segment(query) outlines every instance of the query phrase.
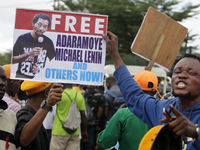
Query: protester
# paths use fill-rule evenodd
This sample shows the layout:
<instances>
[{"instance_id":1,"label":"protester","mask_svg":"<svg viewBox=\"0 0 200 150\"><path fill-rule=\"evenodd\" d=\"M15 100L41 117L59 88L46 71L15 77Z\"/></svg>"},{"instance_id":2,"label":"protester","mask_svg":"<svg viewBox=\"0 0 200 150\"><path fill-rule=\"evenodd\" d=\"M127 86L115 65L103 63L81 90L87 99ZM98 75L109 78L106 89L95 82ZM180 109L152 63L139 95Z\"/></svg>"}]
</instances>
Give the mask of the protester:
<instances>
[{"instance_id":1,"label":"protester","mask_svg":"<svg viewBox=\"0 0 200 150\"><path fill-rule=\"evenodd\" d=\"M116 145L119 140L119 149L128 150L138 150L138 147L141 140L145 134L150 128L149 126L144 123L139 119L127 108L122 108L116 112L110 120L105 130L102 131L98 136L97 142L98 144L96 150L100 150L107 149L111 147ZM158 80L155 74L149 71L145 70L135 75L134 78L135 80L142 89L144 93L154 96L155 95L157 90Z\"/></svg>"},{"instance_id":2,"label":"protester","mask_svg":"<svg viewBox=\"0 0 200 150\"><path fill-rule=\"evenodd\" d=\"M80 89L81 85L79 84L73 84L72 89L80 93L81 94L83 94L83 91ZM81 143L81 139L82 139L81 135L82 134L80 134L79 135L79 145L77 149L78 150L80 150ZM81 133L81 128L80 127L80 132Z\"/></svg>"},{"instance_id":3,"label":"protester","mask_svg":"<svg viewBox=\"0 0 200 150\"><path fill-rule=\"evenodd\" d=\"M61 101L63 89L62 90L63 85L58 83L53 84L46 82L24 81L21 85L21 87L22 91L26 91L28 99L27 102L26 106L17 112L17 118L18 122L16 128L16 135L17 143L21 146L22 150L49 150L49 143L47 134L45 129L42 124L44 119L49 111L52 111L52 106L53 106L60 101Z\"/></svg>"},{"instance_id":4,"label":"protester","mask_svg":"<svg viewBox=\"0 0 200 150\"><path fill-rule=\"evenodd\" d=\"M83 140L81 143L81 150L94 150L96 141L96 127L99 125L100 121L99 119L103 116L105 103L105 97L100 93L96 91L95 90L95 86L91 85L87 85L87 88L85 93L84 94L84 98L86 106L87 125L88 141L84 142Z\"/></svg>"},{"instance_id":5,"label":"protester","mask_svg":"<svg viewBox=\"0 0 200 150\"><path fill-rule=\"evenodd\" d=\"M112 116L113 116L115 112L113 103L114 99L114 98L109 95L105 93L104 95L106 99L105 110L105 114L107 122L109 121ZM121 92L117 84L115 77L111 76L111 77L106 78L106 84L107 90L108 90L117 96L120 97L122 96Z\"/></svg>"},{"instance_id":6,"label":"protester","mask_svg":"<svg viewBox=\"0 0 200 150\"><path fill-rule=\"evenodd\" d=\"M62 94L62 101L57 104L56 114L55 114L52 132L52 136L50 144L50 149L53 150L76 150L80 145L79 138L80 130L79 128L72 134L69 133L62 128L62 126L64 123L66 118L67 118L71 103L71 99L72 100L74 100L79 110L81 115L82 129L82 139L83 141L87 141L87 121L85 113L85 106L84 99L82 95L76 91L72 89L72 84L64 84L64 88L65 88Z\"/></svg>"},{"instance_id":7,"label":"protester","mask_svg":"<svg viewBox=\"0 0 200 150\"><path fill-rule=\"evenodd\" d=\"M3 150L16 150L15 139L14 135L15 131L15 127L17 123L16 115L15 114L12 110L8 109L8 106L6 102L2 100L3 97L5 93L6 89L6 83L7 79L6 74L2 66L0 64L0 149Z\"/></svg>"},{"instance_id":8,"label":"protester","mask_svg":"<svg viewBox=\"0 0 200 150\"><path fill-rule=\"evenodd\" d=\"M193 150L200 149L200 139L199 135L200 117L199 115L200 111L200 63L200 59L197 55L187 54L179 60L175 64L172 77L172 87L173 95L178 97L171 99L163 101L150 96L144 93L137 83L133 80L131 75L127 69L120 56L118 50L118 40L117 36L110 32L108 32L108 36L103 34L103 37L107 44L107 50L109 54L113 61L116 70L114 73L116 80L128 107L136 116L147 124L152 127L161 124L169 122L163 114L163 108L165 107L173 117L173 121L169 123L169 130L173 131L175 139L176 138L183 135L185 138L185 140L187 136L188 145L185 145L186 150Z\"/></svg>"},{"instance_id":9,"label":"protester","mask_svg":"<svg viewBox=\"0 0 200 150\"><path fill-rule=\"evenodd\" d=\"M106 122L105 109L105 105L104 108L101 109L103 109L103 113L99 118L99 123L97 127L96 125L96 138L100 132L105 129ZM103 95L105 91L105 90L104 86L95 86L95 89L93 90L97 91L97 92L102 94ZM100 110L101 108L101 107L99 108Z\"/></svg>"},{"instance_id":10,"label":"protester","mask_svg":"<svg viewBox=\"0 0 200 150\"><path fill-rule=\"evenodd\" d=\"M44 68L48 57L49 61L51 61L55 56L55 52L53 43L51 39L50 39L46 36L44 34L51 24L51 20L49 16L45 14L40 13L40 14L35 15L32 21L33 29L33 31L29 33L24 34L20 36L19 37L14 45L13 50L12 64L19 63L18 65L18 69L16 73L16 77L19 78L34 78L36 74L40 72L40 70Z\"/></svg>"},{"instance_id":11,"label":"protester","mask_svg":"<svg viewBox=\"0 0 200 150\"><path fill-rule=\"evenodd\" d=\"M81 95L83 93L80 88L80 85L78 84L73 84L72 89L80 93Z\"/></svg>"},{"instance_id":12,"label":"protester","mask_svg":"<svg viewBox=\"0 0 200 150\"><path fill-rule=\"evenodd\" d=\"M6 73L7 79L6 89L4 97L1 99L3 100L8 104L8 108L15 112L16 114L17 112L17 111L21 109L21 107L19 103L9 97L15 97L17 93L19 90L21 81L19 80L10 79L10 76L11 64L5 64L7 65L3 65L3 67Z\"/></svg>"}]
</instances>

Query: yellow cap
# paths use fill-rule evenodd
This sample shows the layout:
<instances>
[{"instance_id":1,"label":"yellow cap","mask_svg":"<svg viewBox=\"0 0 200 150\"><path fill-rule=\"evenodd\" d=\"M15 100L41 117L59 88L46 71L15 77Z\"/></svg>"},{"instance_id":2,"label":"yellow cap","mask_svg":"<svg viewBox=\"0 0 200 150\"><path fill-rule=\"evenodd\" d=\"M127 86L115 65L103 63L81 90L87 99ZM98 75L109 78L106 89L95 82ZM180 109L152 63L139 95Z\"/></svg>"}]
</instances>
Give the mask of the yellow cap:
<instances>
[{"instance_id":1,"label":"yellow cap","mask_svg":"<svg viewBox=\"0 0 200 150\"><path fill-rule=\"evenodd\" d=\"M156 126L150 129L144 136L141 141L139 145L139 149L137 150L150 150L155 138L156 138L157 135L160 130L164 125L160 125Z\"/></svg>"},{"instance_id":2,"label":"yellow cap","mask_svg":"<svg viewBox=\"0 0 200 150\"><path fill-rule=\"evenodd\" d=\"M7 78L10 79L10 76L11 64L7 64L2 66L4 69L6 73Z\"/></svg>"},{"instance_id":3,"label":"yellow cap","mask_svg":"<svg viewBox=\"0 0 200 150\"><path fill-rule=\"evenodd\" d=\"M165 124L167 125L159 125L152 128L145 134L139 145L139 149L137 150L182 150L182 140L181 136L175 139L174 137L174 133L168 129L169 124Z\"/></svg>"},{"instance_id":4,"label":"yellow cap","mask_svg":"<svg viewBox=\"0 0 200 150\"><path fill-rule=\"evenodd\" d=\"M43 82L29 81L25 80L21 85L21 90L26 92L28 94L26 95L31 95L42 91L49 87L51 84L50 82Z\"/></svg>"}]
</instances>

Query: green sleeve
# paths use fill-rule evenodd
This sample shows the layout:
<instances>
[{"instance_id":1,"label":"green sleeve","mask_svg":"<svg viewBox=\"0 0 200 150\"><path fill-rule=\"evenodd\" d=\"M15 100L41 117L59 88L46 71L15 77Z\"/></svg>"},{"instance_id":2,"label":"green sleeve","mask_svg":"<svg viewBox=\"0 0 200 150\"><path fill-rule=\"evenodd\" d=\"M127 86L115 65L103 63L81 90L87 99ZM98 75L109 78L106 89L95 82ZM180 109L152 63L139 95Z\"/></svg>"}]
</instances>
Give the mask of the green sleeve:
<instances>
[{"instance_id":1,"label":"green sleeve","mask_svg":"<svg viewBox=\"0 0 200 150\"><path fill-rule=\"evenodd\" d=\"M110 120L108 124L104 130L98 134L97 142L103 149L107 149L111 147L116 145L118 140L119 140L121 133L120 134L122 123L123 123L124 117L120 116L122 115L120 110L116 112Z\"/></svg>"}]
</instances>

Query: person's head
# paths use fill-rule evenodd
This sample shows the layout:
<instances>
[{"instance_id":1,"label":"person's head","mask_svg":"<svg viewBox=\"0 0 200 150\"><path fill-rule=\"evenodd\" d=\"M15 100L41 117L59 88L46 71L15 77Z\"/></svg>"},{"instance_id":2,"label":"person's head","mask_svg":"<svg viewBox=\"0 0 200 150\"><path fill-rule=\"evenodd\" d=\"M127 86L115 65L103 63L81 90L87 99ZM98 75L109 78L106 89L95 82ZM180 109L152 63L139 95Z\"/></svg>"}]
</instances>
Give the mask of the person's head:
<instances>
[{"instance_id":1,"label":"person's head","mask_svg":"<svg viewBox=\"0 0 200 150\"><path fill-rule=\"evenodd\" d=\"M109 90L112 86L118 85L117 84L115 77L111 76L107 78L106 79L106 86Z\"/></svg>"},{"instance_id":2,"label":"person's head","mask_svg":"<svg viewBox=\"0 0 200 150\"><path fill-rule=\"evenodd\" d=\"M63 85L64 89L68 88L72 88L73 86L73 84L69 83L63 83Z\"/></svg>"},{"instance_id":3,"label":"person's head","mask_svg":"<svg viewBox=\"0 0 200 150\"><path fill-rule=\"evenodd\" d=\"M148 70L144 70L138 73L134 76L134 79L143 90L144 92L145 93L150 95L153 96L155 95L157 91L158 79L156 75Z\"/></svg>"},{"instance_id":4,"label":"person's head","mask_svg":"<svg viewBox=\"0 0 200 150\"><path fill-rule=\"evenodd\" d=\"M50 26L51 24L51 20L49 16L45 14L41 13L36 15L35 15L32 21L33 29L33 31L34 35L38 37L43 35L44 31L45 33L46 31Z\"/></svg>"},{"instance_id":5,"label":"person's head","mask_svg":"<svg viewBox=\"0 0 200 150\"><path fill-rule=\"evenodd\" d=\"M2 66L0 64L0 101L2 99L5 93L5 88L7 79L6 74Z\"/></svg>"},{"instance_id":6,"label":"person's head","mask_svg":"<svg viewBox=\"0 0 200 150\"><path fill-rule=\"evenodd\" d=\"M21 80L17 80L11 79L10 78L11 64L7 64L2 66L4 69L6 73L7 79L6 89L6 93L10 96L14 97L17 92L19 91Z\"/></svg>"},{"instance_id":7,"label":"person's head","mask_svg":"<svg viewBox=\"0 0 200 150\"><path fill-rule=\"evenodd\" d=\"M103 94L105 89L104 86L96 86L95 89L96 91L102 94Z\"/></svg>"},{"instance_id":8,"label":"person's head","mask_svg":"<svg viewBox=\"0 0 200 150\"><path fill-rule=\"evenodd\" d=\"M200 97L200 57L192 54L185 54L184 56L179 59L175 61L174 66L175 64L172 76L171 85L172 83L172 89L173 95L184 99Z\"/></svg>"},{"instance_id":9,"label":"person's head","mask_svg":"<svg viewBox=\"0 0 200 150\"><path fill-rule=\"evenodd\" d=\"M26 94L28 98L29 99L33 97L40 97L40 99L45 100L48 96L49 91L52 85L50 82L43 82L29 81L25 80L21 85L21 90L26 92Z\"/></svg>"}]
</instances>

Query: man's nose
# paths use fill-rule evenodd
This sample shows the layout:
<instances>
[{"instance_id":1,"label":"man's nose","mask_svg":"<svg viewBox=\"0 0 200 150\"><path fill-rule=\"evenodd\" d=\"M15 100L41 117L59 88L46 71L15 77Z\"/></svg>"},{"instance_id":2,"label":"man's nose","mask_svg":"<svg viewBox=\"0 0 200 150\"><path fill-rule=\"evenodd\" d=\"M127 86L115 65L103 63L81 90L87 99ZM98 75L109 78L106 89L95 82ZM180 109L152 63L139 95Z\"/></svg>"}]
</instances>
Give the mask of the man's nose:
<instances>
[{"instance_id":1,"label":"man's nose","mask_svg":"<svg viewBox=\"0 0 200 150\"><path fill-rule=\"evenodd\" d=\"M40 28L41 31L44 31L45 29L42 25Z\"/></svg>"},{"instance_id":2,"label":"man's nose","mask_svg":"<svg viewBox=\"0 0 200 150\"><path fill-rule=\"evenodd\" d=\"M179 79L180 78L188 78L187 73L184 71L178 74Z\"/></svg>"}]
</instances>

